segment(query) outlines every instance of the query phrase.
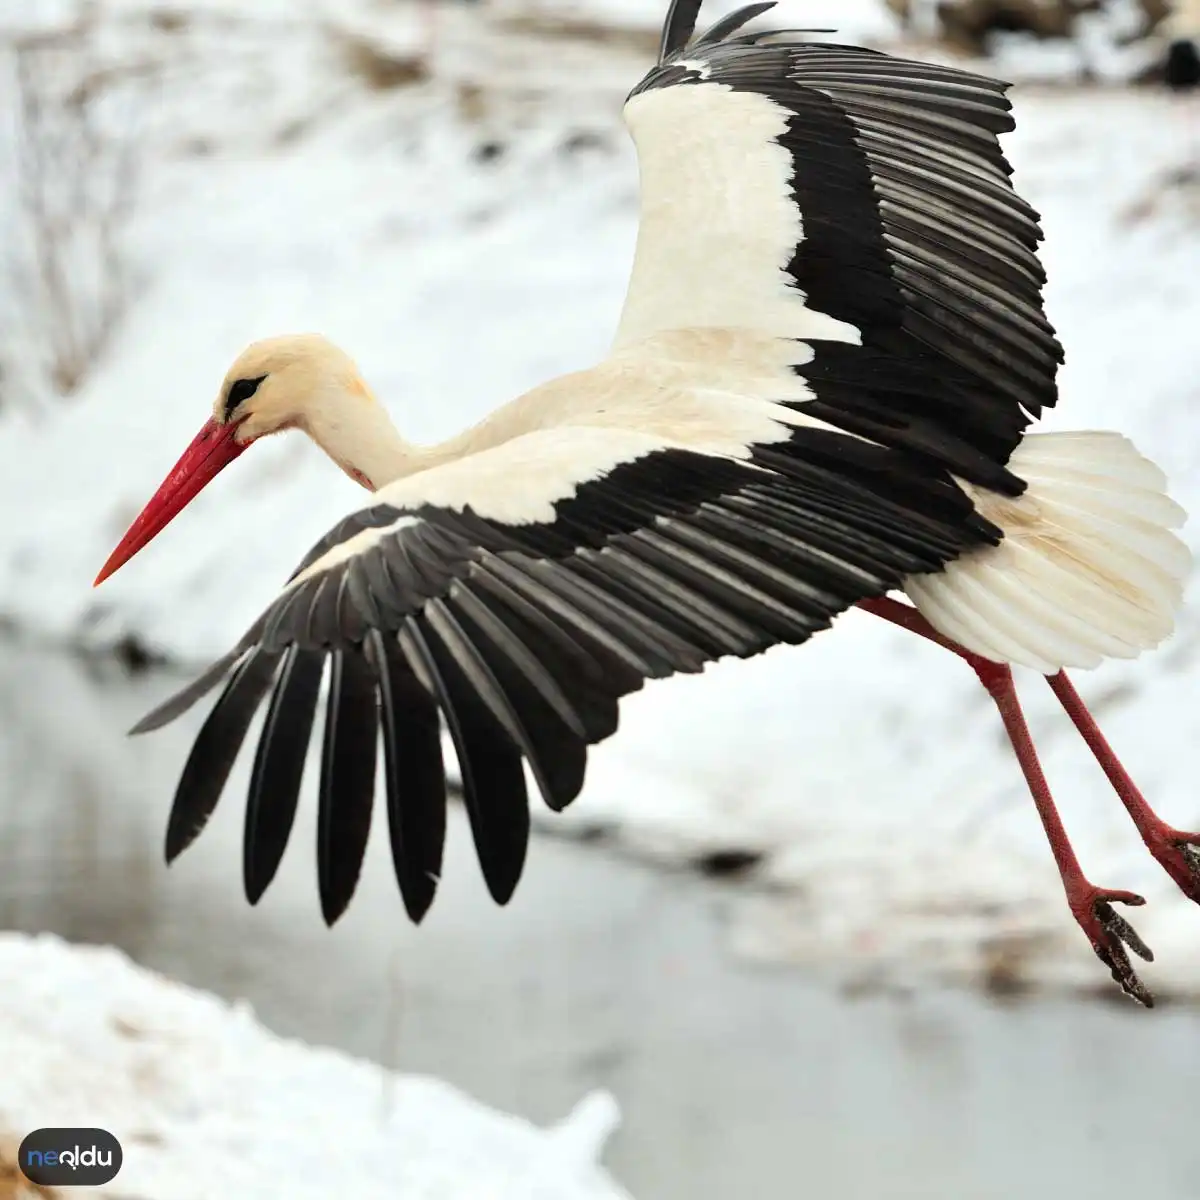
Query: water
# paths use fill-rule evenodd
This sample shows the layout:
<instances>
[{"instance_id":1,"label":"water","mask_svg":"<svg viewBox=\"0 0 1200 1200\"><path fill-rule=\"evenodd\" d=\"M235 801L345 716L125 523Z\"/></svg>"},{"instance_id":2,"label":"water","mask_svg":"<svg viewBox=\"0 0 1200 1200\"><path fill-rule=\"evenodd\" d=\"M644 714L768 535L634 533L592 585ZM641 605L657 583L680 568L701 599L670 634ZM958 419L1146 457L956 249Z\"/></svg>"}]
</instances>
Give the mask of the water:
<instances>
[{"instance_id":1,"label":"water","mask_svg":"<svg viewBox=\"0 0 1200 1200\"><path fill-rule=\"evenodd\" d=\"M340 927L327 932L319 920L311 858L312 809L303 811L281 875L258 910L243 904L239 878L240 775L206 835L168 872L159 857L166 807L195 723L131 742L121 732L172 685L161 677L127 679L112 667L6 643L0 661L0 926L114 943L151 968L229 997L247 997L268 1027L408 1070L437 1073L491 1103L543 1122L557 1119L591 1087L607 1087L621 1102L625 1120L606 1161L639 1200L722 1200L833 1195L840 1200L1060 1200L1193 1199L1200 1195L1200 1141L1194 1131L1200 1074L1200 1013L1176 1007L1145 1013L1123 1005L1055 999L1002 1004L962 992L852 998L800 972L740 965L724 951L723 921L738 889L629 863L599 848L539 837L515 902L501 911L488 901L457 819L442 893L419 932L408 927L376 843L358 896Z\"/></svg>"}]
</instances>

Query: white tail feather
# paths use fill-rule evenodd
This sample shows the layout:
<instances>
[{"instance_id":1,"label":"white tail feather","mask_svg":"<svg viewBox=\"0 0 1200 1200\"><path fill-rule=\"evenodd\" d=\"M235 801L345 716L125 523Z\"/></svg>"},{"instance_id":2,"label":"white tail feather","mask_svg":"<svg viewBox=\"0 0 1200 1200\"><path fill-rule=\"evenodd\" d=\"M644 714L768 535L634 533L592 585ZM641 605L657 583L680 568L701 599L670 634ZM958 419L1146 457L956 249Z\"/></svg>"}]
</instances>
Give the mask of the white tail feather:
<instances>
[{"instance_id":1,"label":"white tail feather","mask_svg":"<svg viewBox=\"0 0 1200 1200\"><path fill-rule=\"evenodd\" d=\"M1172 632L1191 563L1190 550L1174 532L1185 520L1185 512L1165 494L1165 475L1120 434L1108 432L1030 433L1013 454L1009 468L1029 486L1016 500L966 485L980 512L1005 530L1003 543L967 553L939 573L910 576L904 583L908 596L932 625L962 646L995 661L1027 666L1049 675L1065 667L1091 668L1107 657L1131 658L1159 644Z\"/></svg>"}]
</instances>

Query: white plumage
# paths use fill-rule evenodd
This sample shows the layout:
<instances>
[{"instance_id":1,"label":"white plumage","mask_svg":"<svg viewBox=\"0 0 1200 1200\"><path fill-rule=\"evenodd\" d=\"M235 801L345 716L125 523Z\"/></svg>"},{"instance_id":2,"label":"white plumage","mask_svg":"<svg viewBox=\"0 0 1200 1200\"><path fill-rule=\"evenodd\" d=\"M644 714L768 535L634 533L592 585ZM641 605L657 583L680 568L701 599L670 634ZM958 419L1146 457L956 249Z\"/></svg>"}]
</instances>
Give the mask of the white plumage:
<instances>
[{"instance_id":1,"label":"white plumage","mask_svg":"<svg viewBox=\"0 0 1200 1200\"><path fill-rule=\"evenodd\" d=\"M193 496L260 436L300 427L372 495L319 542L232 652L138 727L157 728L224 683L184 770L168 827L168 857L188 846L210 817L256 711L270 695L247 800L243 881L251 903L270 885L288 841L323 680L328 684L319 787L317 870L323 914L332 924L354 894L371 820L380 739L392 857L405 908L418 921L432 902L441 868L447 790L441 730L452 742L483 875L495 900L506 902L520 878L529 835L526 769L551 808L567 805L582 788L588 747L616 731L619 699L651 679L805 640L854 604L942 644L968 661L996 700L1042 819L1075 917L1129 995L1151 1002L1125 952L1149 953L1110 903L1141 898L1089 883L1067 841L1024 724L1008 663L1042 671L1101 763L1151 851L1191 897L1200 899L1200 838L1167 827L1146 805L1059 668L1136 655L1169 635L1190 563L1161 473L1117 433L1027 434L1027 425L1055 402L1061 348L1042 310L1038 215L1013 191L997 135L1012 127L1004 84L937 65L737 30L771 5L753 4L692 39L697 0L675 1L667 18L660 61L633 91L624 111L639 154L643 208L630 284L612 352L603 363L539 386L446 443L416 448L398 434L346 355L316 334L272 339L249 346L227 375L209 420L103 568L102 580L152 539ZM888 597L905 590L916 609Z\"/></svg>"},{"instance_id":2,"label":"white plumage","mask_svg":"<svg viewBox=\"0 0 1200 1200\"><path fill-rule=\"evenodd\" d=\"M1095 668L1106 658L1131 658L1158 645L1172 633L1191 566L1190 550L1172 531L1186 519L1183 510L1165 494L1166 477L1123 436L1109 431L1027 434L1008 464L1029 486L1017 500L976 493L977 508L1005 530L1002 543L963 555L936 574L913 576L903 588L932 626L962 646L992 660L1028 667L1050 676L1063 668Z\"/></svg>"},{"instance_id":3,"label":"white plumage","mask_svg":"<svg viewBox=\"0 0 1200 1200\"><path fill-rule=\"evenodd\" d=\"M638 150L640 174L639 230L631 277L615 343L618 348L668 329L745 329L780 338L819 338L858 343L861 334L854 326L812 309L785 273L792 250L803 238L803 216L791 197L792 154L776 140L786 131L788 113L767 98L752 92L739 92L718 81L693 87L654 89L633 96L624 107L625 120Z\"/></svg>"}]
</instances>

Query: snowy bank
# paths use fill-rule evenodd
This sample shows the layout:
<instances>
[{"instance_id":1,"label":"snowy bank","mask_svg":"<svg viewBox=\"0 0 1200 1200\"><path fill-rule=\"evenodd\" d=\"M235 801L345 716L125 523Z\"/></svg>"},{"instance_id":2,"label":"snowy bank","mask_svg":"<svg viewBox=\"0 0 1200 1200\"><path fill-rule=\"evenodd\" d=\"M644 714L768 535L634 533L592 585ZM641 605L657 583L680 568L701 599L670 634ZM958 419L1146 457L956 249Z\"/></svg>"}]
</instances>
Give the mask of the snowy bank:
<instances>
[{"instance_id":1,"label":"snowy bank","mask_svg":"<svg viewBox=\"0 0 1200 1200\"><path fill-rule=\"evenodd\" d=\"M239 460L163 536L97 593L88 586L101 561L203 420L226 365L249 339L286 330L320 329L348 348L406 433L418 441L442 438L529 386L604 355L622 300L636 227L636 163L617 114L638 70L627 49L587 48L591 70L530 94L488 79L489 56L474 58L475 79L372 91L350 76L317 27L224 24L214 34L197 18L188 30L188 71L164 77L146 147L146 186L131 238L147 289L84 391L68 403L0 413L0 511L22 514L0 526L0 613L41 634L106 647L127 634L181 662L200 663L235 640L307 548L361 497L301 436L278 437ZM738 944L758 955L980 979L1015 947L1034 980L1085 985L1108 982L1067 912L1052 862L992 707L967 670L945 653L854 612L806 646L652 685L624 704L621 733L593 753L586 791L563 818L540 814L556 830L602 825L639 851L673 859L732 848L763 856L759 874L775 891L738 932ZM1163 466L1184 507L1200 511L1200 227L1186 197L1161 182L1187 149L1169 97L1111 89L1068 91L1017 91L1018 130L1005 140L1020 187L1045 217L1048 310L1066 346L1061 405L1048 427L1120 427ZM1103 779L1036 677L1022 678L1031 719L1084 867L1098 884L1142 890L1150 902L1134 919L1159 959L1143 973L1152 989L1200 993L1200 917L1149 859ZM1200 711L1193 698L1200 625L1188 610L1178 636L1156 653L1078 677L1118 751L1164 816L1184 828L1200 826ZM779 22L805 23L809 10L784 6ZM176 53L160 29L156 52Z\"/></svg>"},{"instance_id":2,"label":"snowy bank","mask_svg":"<svg viewBox=\"0 0 1200 1200\"><path fill-rule=\"evenodd\" d=\"M383 1200L619 1200L626 1196L594 1163L616 1120L615 1103L605 1094L592 1095L558 1126L547 1131L479 1104L434 1079L402 1076L341 1054L278 1038L259 1026L251 1013L145 971L111 948L73 947L56 939L0 933L0 1142L14 1146L33 1128L99 1126L115 1134L125 1150L122 1171L104 1191L140 1200L208 1200L212 1197Z\"/></svg>"}]
</instances>

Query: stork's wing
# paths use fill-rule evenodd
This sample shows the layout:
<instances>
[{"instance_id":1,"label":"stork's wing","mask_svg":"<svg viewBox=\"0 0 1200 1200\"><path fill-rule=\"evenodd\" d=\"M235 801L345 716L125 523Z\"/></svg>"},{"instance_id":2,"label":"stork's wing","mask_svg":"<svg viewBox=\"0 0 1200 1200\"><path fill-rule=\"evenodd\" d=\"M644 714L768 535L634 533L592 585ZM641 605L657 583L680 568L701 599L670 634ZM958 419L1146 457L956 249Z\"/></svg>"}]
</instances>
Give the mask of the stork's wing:
<instances>
[{"instance_id":1,"label":"stork's wing","mask_svg":"<svg viewBox=\"0 0 1200 1200\"><path fill-rule=\"evenodd\" d=\"M800 409L849 431L919 456L978 484L1015 494L1024 486L1004 468L1031 417L1054 404L1061 348L1042 310L1038 215L1014 192L996 135L1014 127L1003 83L935 64L906 61L857 47L802 42L788 34L729 35L771 5L757 4L732 15L689 44L698 0L677 0L664 28L662 60L631 93L624 111L640 157L642 210L635 262L617 341L618 347L668 329L692 326L741 328L806 341L814 348L813 361L799 367L815 397Z\"/></svg>"},{"instance_id":2,"label":"stork's wing","mask_svg":"<svg viewBox=\"0 0 1200 1200\"><path fill-rule=\"evenodd\" d=\"M136 732L160 727L228 679L184 769L168 827L168 857L174 857L196 837L213 811L255 711L272 693L250 783L244 843L244 882L252 903L266 890L288 842L325 663L330 677L319 792L318 870L323 911L331 923L343 911L356 887L371 819L377 732L382 731L390 839L396 875L410 916L419 920L432 901L442 858L446 796L438 713L455 746L469 818L483 873L494 898L507 901L522 870L529 828L523 759L550 808L562 809L582 786L587 746L615 732L618 699L651 678L696 671L722 655L751 656L776 643L800 643L860 598L882 594L913 572L932 570L987 535L964 498L933 518L879 494L851 471L839 446L825 463L815 457L786 463L786 472L672 446L661 439L613 428L545 429L388 486L326 536L230 655L141 723Z\"/></svg>"}]
</instances>

